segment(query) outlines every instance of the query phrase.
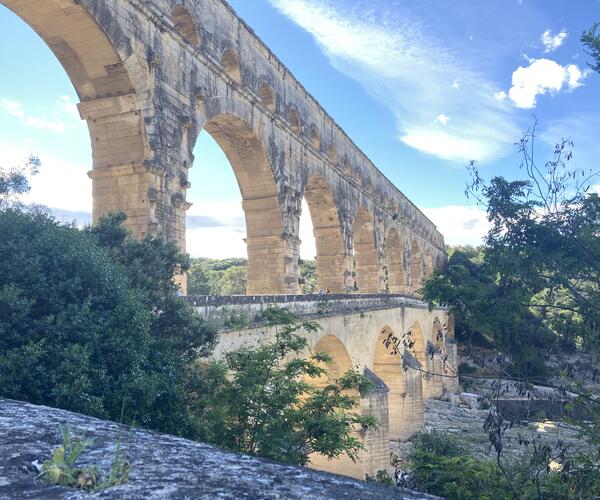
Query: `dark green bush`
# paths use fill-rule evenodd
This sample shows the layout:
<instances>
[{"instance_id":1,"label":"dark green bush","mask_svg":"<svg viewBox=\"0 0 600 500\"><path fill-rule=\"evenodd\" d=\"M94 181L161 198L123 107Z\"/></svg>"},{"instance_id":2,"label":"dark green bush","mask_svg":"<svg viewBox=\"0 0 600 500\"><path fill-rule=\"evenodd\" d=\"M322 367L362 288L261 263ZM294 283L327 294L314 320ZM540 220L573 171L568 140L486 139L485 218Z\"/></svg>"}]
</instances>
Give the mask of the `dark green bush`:
<instances>
[{"instance_id":1,"label":"dark green bush","mask_svg":"<svg viewBox=\"0 0 600 500\"><path fill-rule=\"evenodd\" d=\"M191 359L208 348L215 335L182 299L178 298L172 276L176 269L187 266L185 259L174 246L159 238L148 238L141 242L130 239L122 225L124 216L113 216L105 219L93 230L82 231L72 226L59 224L46 213L9 208L0 212L0 381L0 396L71 410L106 419L134 421L158 430L180 434L189 433L188 397L186 385L192 376L189 365Z\"/></svg>"}]
</instances>

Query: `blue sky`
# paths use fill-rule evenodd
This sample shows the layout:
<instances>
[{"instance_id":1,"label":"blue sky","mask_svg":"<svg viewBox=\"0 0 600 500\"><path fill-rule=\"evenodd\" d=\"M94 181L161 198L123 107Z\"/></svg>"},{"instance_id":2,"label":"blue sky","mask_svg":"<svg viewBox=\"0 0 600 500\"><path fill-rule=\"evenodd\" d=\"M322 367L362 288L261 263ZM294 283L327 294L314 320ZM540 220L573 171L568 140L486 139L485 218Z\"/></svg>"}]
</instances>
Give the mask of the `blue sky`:
<instances>
[{"instance_id":1,"label":"blue sky","mask_svg":"<svg viewBox=\"0 0 600 500\"><path fill-rule=\"evenodd\" d=\"M600 2L596 0L418 0L231 0L232 5L384 173L434 221L450 243L477 243L486 228L484 213L465 199L466 163L477 158L484 175L519 176L519 160L513 145L536 116L540 122L539 159L562 137L574 138L577 166L600 167L600 76L587 70L585 54L579 40L582 32L600 18ZM8 10L0 6L0 65L10 69L0 81L0 148L5 162L18 162L29 152L41 156L45 168L35 182L30 199L51 206L62 217L84 219L91 209L91 185L85 174L92 167L88 132L76 113L76 96L62 68L40 39ZM244 255L244 229L238 187L225 157L205 132L196 147L196 161L191 173L189 250L193 255L224 256ZM302 221L303 257L314 255L309 221Z\"/></svg>"}]
</instances>

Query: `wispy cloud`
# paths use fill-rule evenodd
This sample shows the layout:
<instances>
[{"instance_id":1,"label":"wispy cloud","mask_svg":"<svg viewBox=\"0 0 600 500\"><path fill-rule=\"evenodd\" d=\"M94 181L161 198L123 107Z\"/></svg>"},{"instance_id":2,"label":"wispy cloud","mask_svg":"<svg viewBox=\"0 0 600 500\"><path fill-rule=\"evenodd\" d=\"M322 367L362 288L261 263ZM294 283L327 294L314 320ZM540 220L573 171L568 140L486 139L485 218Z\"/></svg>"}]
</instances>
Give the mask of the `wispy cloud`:
<instances>
[{"instance_id":1,"label":"wispy cloud","mask_svg":"<svg viewBox=\"0 0 600 500\"><path fill-rule=\"evenodd\" d=\"M562 30L558 33L553 36L551 30L547 30L541 35L541 40L545 48L544 52L549 53L554 51L560 47L568 37L568 34L566 30Z\"/></svg>"},{"instance_id":2,"label":"wispy cloud","mask_svg":"<svg viewBox=\"0 0 600 500\"><path fill-rule=\"evenodd\" d=\"M369 5L358 2L352 7L330 0L270 0L275 7L311 34L337 69L358 80L371 94L384 101L394 112L398 123L400 140L409 146L444 159L460 161L471 159L485 160L502 155L508 151L518 131L507 103L494 98L494 93L499 90L479 72L476 64L470 65L458 51L454 52L445 41L439 40L417 19L412 19L406 9L389 10L375 15ZM441 116L451 116L452 120L441 126L435 119Z\"/></svg>"},{"instance_id":3,"label":"wispy cloud","mask_svg":"<svg viewBox=\"0 0 600 500\"><path fill-rule=\"evenodd\" d=\"M23 104L18 101L6 98L0 98L0 109L9 115L17 119L25 126L29 128L46 131L58 134L64 134L67 130L81 125L76 105L71 100L69 96L60 96L56 101L51 118L45 114L36 115L28 112Z\"/></svg>"},{"instance_id":4,"label":"wispy cloud","mask_svg":"<svg viewBox=\"0 0 600 500\"><path fill-rule=\"evenodd\" d=\"M573 90L581 86L583 81L587 77L587 72L580 70L578 66L574 64L563 66L552 60L542 58L542 59L529 59L530 64L526 67L520 67L512 74L512 86L508 93L511 100L518 108L530 109L536 106L538 96L548 93L558 93L564 89ZM505 97L506 93L502 92L498 96Z\"/></svg>"},{"instance_id":5,"label":"wispy cloud","mask_svg":"<svg viewBox=\"0 0 600 500\"><path fill-rule=\"evenodd\" d=\"M479 207L463 205L452 205L436 208L425 208L421 210L432 220L440 232L445 235L446 244L453 245L468 245L477 246L482 244L483 238L491 228L485 211Z\"/></svg>"}]
</instances>

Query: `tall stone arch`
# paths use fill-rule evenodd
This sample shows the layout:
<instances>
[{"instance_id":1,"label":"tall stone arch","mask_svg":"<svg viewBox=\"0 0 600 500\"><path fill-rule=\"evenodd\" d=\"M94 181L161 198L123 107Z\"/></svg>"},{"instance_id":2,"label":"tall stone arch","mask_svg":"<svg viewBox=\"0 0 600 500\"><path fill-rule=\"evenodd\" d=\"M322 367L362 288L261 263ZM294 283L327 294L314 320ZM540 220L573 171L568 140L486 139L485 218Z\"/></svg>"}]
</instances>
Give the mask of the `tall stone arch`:
<instances>
[{"instance_id":1,"label":"tall stone arch","mask_svg":"<svg viewBox=\"0 0 600 500\"><path fill-rule=\"evenodd\" d=\"M219 113L204 124L204 128L213 138L221 148L232 166L242 197L242 206L245 214L247 234L246 240L248 257L247 293L251 295L286 293L287 289L285 270L285 262L286 250L284 238L283 216L276 183L271 165L262 143L248 124L242 119L230 113Z\"/></svg>"},{"instance_id":2,"label":"tall stone arch","mask_svg":"<svg viewBox=\"0 0 600 500\"><path fill-rule=\"evenodd\" d=\"M317 254L317 281L319 289L328 289L333 293L346 293L345 275L346 265L346 256L344 252L344 241L337 207L333 192L326 180L320 176L311 176L307 183L303 194L308 206L312 222Z\"/></svg>"},{"instance_id":3,"label":"tall stone arch","mask_svg":"<svg viewBox=\"0 0 600 500\"><path fill-rule=\"evenodd\" d=\"M381 277L377 251L375 242L373 217L367 209L360 207L357 212L355 217L352 231L353 237L354 253L354 257L357 291L360 293L378 293L381 289Z\"/></svg>"},{"instance_id":4,"label":"tall stone arch","mask_svg":"<svg viewBox=\"0 0 600 500\"><path fill-rule=\"evenodd\" d=\"M136 236L142 237L152 230L152 209L146 195L153 185L160 184L161 174L149 170L144 163L151 157L144 125L144 104L135 88L131 74L139 71L139 65L132 48L113 20L110 10L97 7L103 17L103 26L110 25L112 29L109 36L93 16L98 14L81 3L56 0L1 0L0 3L9 8L36 32L45 42L63 66L75 89L81 102L78 106L82 118L87 121L90 134L93 158L93 169L89 174L92 180L94 220L110 211L125 211L128 215L128 226Z\"/></svg>"}]
</instances>

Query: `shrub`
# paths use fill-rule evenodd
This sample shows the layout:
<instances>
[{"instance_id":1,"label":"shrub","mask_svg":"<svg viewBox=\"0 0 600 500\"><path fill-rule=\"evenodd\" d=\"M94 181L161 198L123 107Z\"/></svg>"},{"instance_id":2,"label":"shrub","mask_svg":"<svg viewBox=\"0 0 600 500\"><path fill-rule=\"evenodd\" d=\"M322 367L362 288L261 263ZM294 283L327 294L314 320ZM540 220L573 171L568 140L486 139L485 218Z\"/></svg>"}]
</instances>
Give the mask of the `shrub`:
<instances>
[{"instance_id":1,"label":"shrub","mask_svg":"<svg viewBox=\"0 0 600 500\"><path fill-rule=\"evenodd\" d=\"M210 347L215 334L176 293L177 289L171 280L175 270L187 264L174 246L157 237L134 242L123 227L124 215L105 218L95 229L81 231L75 227L60 224L44 212L10 208L0 212L0 370L0 396L66 409L105 419L134 421L161 431L183 434L190 433L187 386L191 376L189 361Z\"/></svg>"}]
</instances>

